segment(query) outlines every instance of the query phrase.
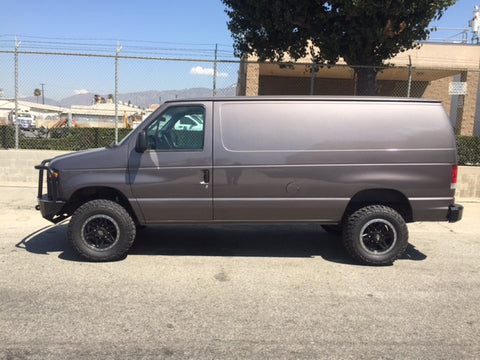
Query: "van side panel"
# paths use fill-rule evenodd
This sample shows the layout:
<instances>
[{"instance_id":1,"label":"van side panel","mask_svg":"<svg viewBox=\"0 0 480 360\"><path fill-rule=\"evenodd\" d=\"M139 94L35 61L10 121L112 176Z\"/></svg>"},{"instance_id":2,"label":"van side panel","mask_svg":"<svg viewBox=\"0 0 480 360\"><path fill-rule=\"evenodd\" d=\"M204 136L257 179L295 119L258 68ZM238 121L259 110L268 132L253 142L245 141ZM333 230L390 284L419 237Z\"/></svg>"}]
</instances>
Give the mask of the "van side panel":
<instances>
[{"instance_id":1,"label":"van side panel","mask_svg":"<svg viewBox=\"0 0 480 360\"><path fill-rule=\"evenodd\" d=\"M339 223L351 198L361 191L375 189L390 189L401 193L411 202L414 221L445 220L448 206L453 203L454 191L450 186L451 165L456 163L455 141L448 118L440 103L418 103L370 101L319 101L255 100L246 102L216 101L214 108L214 219L222 221L294 221L311 220L327 223Z\"/></svg>"}]
</instances>

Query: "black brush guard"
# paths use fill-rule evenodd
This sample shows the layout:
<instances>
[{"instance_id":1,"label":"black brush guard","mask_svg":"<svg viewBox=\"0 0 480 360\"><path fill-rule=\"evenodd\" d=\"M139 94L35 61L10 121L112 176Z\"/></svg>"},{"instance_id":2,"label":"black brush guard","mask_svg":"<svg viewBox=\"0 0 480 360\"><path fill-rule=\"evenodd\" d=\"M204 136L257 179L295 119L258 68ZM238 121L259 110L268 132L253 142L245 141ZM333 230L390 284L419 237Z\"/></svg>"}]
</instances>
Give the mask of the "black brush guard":
<instances>
[{"instance_id":1,"label":"black brush guard","mask_svg":"<svg viewBox=\"0 0 480 360\"><path fill-rule=\"evenodd\" d=\"M36 165L35 169L39 170L38 192L37 199L38 203L35 208L40 211L44 218L54 223L58 223L68 217L68 215L62 213L61 211L65 204L65 202L57 199L58 194L57 189L57 182L54 171L47 164L53 159L47 159L42 161L40 165ZM47 172L47 194L43 194L44 172Z\"/></svg>"}]
</instances>

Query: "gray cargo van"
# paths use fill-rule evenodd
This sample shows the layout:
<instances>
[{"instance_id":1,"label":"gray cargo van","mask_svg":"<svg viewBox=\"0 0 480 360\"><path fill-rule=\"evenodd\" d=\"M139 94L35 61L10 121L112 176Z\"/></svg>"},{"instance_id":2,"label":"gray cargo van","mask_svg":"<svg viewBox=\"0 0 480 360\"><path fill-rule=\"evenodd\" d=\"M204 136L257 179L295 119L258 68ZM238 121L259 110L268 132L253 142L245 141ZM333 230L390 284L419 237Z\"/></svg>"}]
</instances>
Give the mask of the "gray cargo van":
<instances>
[{"instance_id":1,"label":"gray cargo van","mask_svg":"<svg viewBox=\"0 0 480 360\"><path fill-rule=\"evenodd\" d=\"M180 100L165 103L117 145L106 148L73 153L46 160L36 167L40 170L37 208L45 218L55 223L71 217L68 227L68 237L73 248L84 257L95 262L120 259L126 255L136 236L136 227L154 224L219 223L318 223L328 231L341 234L346 251L362 264L389 265L404 252L408 243L407 223L418 221L459 221L463 210L454 200L457 171L456 143L451 124L440 101L357 97L236 97Z\"/></svg>"}]
</instances>

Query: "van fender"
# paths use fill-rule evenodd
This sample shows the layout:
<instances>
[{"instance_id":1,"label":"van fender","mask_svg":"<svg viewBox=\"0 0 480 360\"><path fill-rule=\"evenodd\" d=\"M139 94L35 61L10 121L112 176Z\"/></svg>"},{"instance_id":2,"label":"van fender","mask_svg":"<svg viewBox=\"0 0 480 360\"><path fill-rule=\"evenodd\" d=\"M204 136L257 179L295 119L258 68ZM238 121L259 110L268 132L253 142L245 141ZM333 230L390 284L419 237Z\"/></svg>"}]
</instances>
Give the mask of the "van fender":
<instances>
[{"instance_id":1,"label":"van fender","mask_svg":"<svg viewBox=\"0 0 480 360\"><path fill-rule=\"evenodd\" d=\"M413 213L411 205L407 197L400 191L392 189L385 189L379 188L377 189L366 189L358 192L352 197L348 204L343 217L343 220L356 211L364 207L374 205L382 205L387 206L397 211L403 218L407 222L413 222Z\"/></svg>"}]
</instances>

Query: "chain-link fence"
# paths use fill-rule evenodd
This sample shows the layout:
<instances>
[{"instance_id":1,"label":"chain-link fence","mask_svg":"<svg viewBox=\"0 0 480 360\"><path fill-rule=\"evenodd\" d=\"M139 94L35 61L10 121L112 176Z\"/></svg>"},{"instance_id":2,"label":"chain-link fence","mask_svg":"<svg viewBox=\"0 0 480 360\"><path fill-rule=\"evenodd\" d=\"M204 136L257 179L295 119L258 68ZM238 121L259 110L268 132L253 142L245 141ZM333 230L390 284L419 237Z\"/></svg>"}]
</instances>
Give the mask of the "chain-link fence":
<instances>
[{"instance_id":1,"label":"chain-link fence","mask_svg":"<svg viewBox=\"0 0 480 360\"><path fill-rule=\"evenodd\" d=\"M13 51L0 51L0 126L11 127L1 131L1 147L12 147L21 148L35 146L42 149L52 147L55 141L47 141L43 143L34 139L50 139L59 138L60 134L81 133L73 128L114 128L111 141L118 141L123 136L118 130L124 128L130 129L140 122L162 103L171 99L216 96L236 96L239 62L235 60L201 59L180 59L146 56L115 55L22 51L17 48ZM82 136L74 148L82 148L98 143ZM58 128L71 128L71 131L59 131ZM93 136L91 131L87 136Z\"/></svg>"},{"instance_id":2,"label":"chain-link fence","mask_svg":"<svg viewBox=\"0 0 480 360\"><path fill-rule=\"evenodd\" d=\"M0 147L75 150L106 145L119 140L163 102L171 99L213 96L260 95L356 95L358 84L355 70L347 65L325 66L309 63L282 64L253 62L219 57L216 49L192 58L180 58L145 55L130 55L120 47L110 53L60 52L25 50L17 44L13 50L0 50ZM442 101L457 135L472 137L472 140L459 140L459 146L470 148L458 150L465 155L464 163L478 164L480 125L479 71L447 68L420 68L413 63L408 66L377 68L377 91L380 96L433 98Z\"/></svg>"}]
</instances>

